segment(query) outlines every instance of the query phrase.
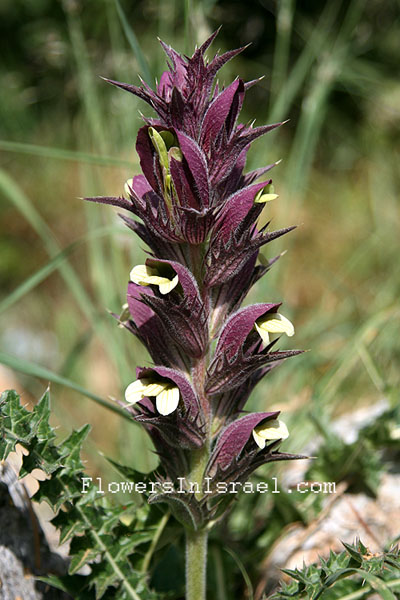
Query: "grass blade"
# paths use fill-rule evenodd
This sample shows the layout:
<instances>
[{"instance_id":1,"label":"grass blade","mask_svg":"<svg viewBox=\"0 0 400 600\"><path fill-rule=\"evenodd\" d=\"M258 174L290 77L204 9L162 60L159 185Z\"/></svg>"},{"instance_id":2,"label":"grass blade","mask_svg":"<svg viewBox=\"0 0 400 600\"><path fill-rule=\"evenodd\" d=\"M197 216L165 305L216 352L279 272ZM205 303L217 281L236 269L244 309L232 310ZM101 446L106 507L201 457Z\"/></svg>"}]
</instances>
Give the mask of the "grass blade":
<instances>
[{"instance_id":1,"label":"grass blade","mask_svg":"<svg viewBox=\"0 0 400 600\"><path fill-rule=\"evenodd\" d=\"M215 570L216 584L216 590L217 600L228 600L226 590L226 575L224 572L224 568L220 548L216 545L212 550L213 561Z\"/></svg>"},{"instance_id":2,"label":"grass blade","mask_svg":"<svg viewBox=\"0 0 400 600\"><path fill-rule=\"evenodd\" d=\"M372 316L354 335L354 342L344 349L334 366L315 383L315 398L319 398L319 410L327 410L333 399L341 383L353 367L354 363L360 359L357 350L361 344L365 344L370 337L372 332L380 330L385 323L395 322L399 314L399 305L395 303Z\"/></svg>"},{"instance_id":3,"label":"grass blade","mask_svg":"<svg viewBox=\"0 0 400 600\"><path fill-rule=\"evenodd\" d=\"M15 356L0 352L0 363L16 371L60 385L76 391L97 403L99 405L112 411L132 423L134 423L131 416L124 410L118 406L107 401L86 389L77 383L59 375L46 368L31 362L27 361Z\"/></svg>"},{"instance_id":4,"label":"grass blade","mask_svg":"<svg viewBox=\"0 0 400 600\"><path fill-rule=\"evenodd\" d=\"M328 108L328 99L335 83L339 77L344 65L348 62L351 55L350 39L364 6L364 0L354 0L350 4L343 21L343 25L330 45L330 51L316 67L310 92L303 102L303 106L293 144L288 167L289 195L296 193L297 197L301 198L306 186L318 141ZM326 53L329 45L324 37L325 51Z\"/></svg>"},{"instance_id":5,"label":"grass blade","mask_svg":"<svg viewBox=\"0 0 400 600\"><path fill-rule=\"evenodd\" d=\"M183 0L184 6L184 43L185 53L189 55L191 42L190 37L190 24L191 4L191 0Z\"/></svg>"},{"instance_id":6,"label":"grass blade","mask_svg":"<svg viewBox=\"0 0 400 600\"><path fill-rule=\"evenodd\" d=\"M85 152L44 146L20 142L16 142L7 140L0 140L0 150L37 156L46 158L92 164L109 167L111 166L128 167L132 167L132 162L127 160L119 159L114 157L97 155Z\"/></svg>"},{"instance_id":7,"label":"grass blade","mask_svg":"<svg viewBox=\"0 0 400 600\"><path fill-rule=\"evenodd\" d=\"M60 268L60 266L75 249L80 245L85 243L89 238L107 235L114 233L121 233L121 228L109 226L92 231L84 237L75 241L65 248L52 259L24 281L0 302L0 314L8 309L14 304L20 300L28 293L41 283L55 271Z\"/></svg>"},{"instance_id":8,"label":"grass blade","mask_svg":"<svg viewBox=\"0 0 400 600\"><path fill-rule=\"evenodd\" d=\"M294 0L280 0L278 3L278 9L276 19L276 41L274 50L272 76L271 77L271 101L277 98L280 90L282 88L287 76L289 60L291 34L295 10L295 4Z\"/></svg>"},{"instance_id":9,"label":"grass blade","mask_svg":"<svg viewBox=\"0 0 400 600\"><path fill-rule=\"evenodd\" d=\"M60 265L74 249L77 244L73 243L57 255L45 265L24 281L0 302L0 314L9 309L14 304L23 298L24 296L41 283L55 271L59 268Z\"/></svg>"},{"instance_id":10,"label":"grass blade","mask_svg":"<svg viewBox=\"0 0 400 600\"><path fill-rule=\"evenodd\" d=\"M9 199L23 216L30 224L41 239L48 254L52 259L62 251L53 233L27 196L11 177L4 171L0 169L0 189ZM93 306L90 298L84 289L75 272L70 265L60 263L60 272L77 301L83 313L89 318L91 322L95 321L96 311Z\"/></svg>"},{"instance_id":11,"label":"grass blade","mask_svg":"<svg viewBox=\"0 0 400 600\"><path fill-rule=\"evenodd\" d=\"M130 25L123 10L119 0L115 0L116 9L124 32L127 39L139 64L142 74L143 78L148 84L152 83L152 79L147 61L142 51L139 43L133 29Z\"/></svg>"},{"instance_id":12,"label":"grass blade","mask_svg":"<svg viewBox=\"0 0 400 600\"><path fill-rule=\"evenodd\" d=\"M85 111L88 125L93 137L93 141L103 154L108 143L107 142L103 126L104 117L100 101L95 83L96 78L94 77L90 62L80 17L67 3L64 3L64 11L66 12L68 28L71 46L76 64L79 91Z\"/></svg>"},{"instance_id":13,"label":"grass blade","mask_svg":"<svg viewBox=\"0 0 400 600\"><path fill-rule=\"evenodd\" d=\"M90 297L87 293L75 271L69 263L65 261L61 261L59 265L59 271L71 293L74 297L83 314L88 318L93 328L99 336L102 341L107 353L110 355L111 359L119 358L118 366L124 369L127 374L129 371L129 366L124 352L117 352L118 348L116 340L110 338L108 330L104 325L101 318L102 315L94 305ZM27 196L11 177L0 169L0 188L28 222L40 237L47 252L52 259L54 258L62 251L53 233Z\"/></svg>"},{"instance_id":14,"label":"grass blade","mask_svg":"<svg viewBox=\"0 0 400 600\"><path fill-rule=\"evenodd\" d=\"M340 2L328 2L325 6L317 25L313 27L306 45L305 46L290 73L276 100L273 105L268 118L269 122L274 122L286 118L290 107L301 87L306 79L315 60L321 53L326 43L326 32L329 32L334 22L340 7Z\"/></svg>"},{"instance_id":15,"label":"grass blade","mask_svg":"<svg viewBox=\"0 0 400 600\"><path fill-rule=\"evenodd\" d=\"M249 576L241 560L237 554L231 549L232 548L227 547L223 549L233 558L233 559L237 565L242 574L242 575L247 587L247 596L249 600L254 600L254 593L252 584Z\"/></svg>"}]
</instances>

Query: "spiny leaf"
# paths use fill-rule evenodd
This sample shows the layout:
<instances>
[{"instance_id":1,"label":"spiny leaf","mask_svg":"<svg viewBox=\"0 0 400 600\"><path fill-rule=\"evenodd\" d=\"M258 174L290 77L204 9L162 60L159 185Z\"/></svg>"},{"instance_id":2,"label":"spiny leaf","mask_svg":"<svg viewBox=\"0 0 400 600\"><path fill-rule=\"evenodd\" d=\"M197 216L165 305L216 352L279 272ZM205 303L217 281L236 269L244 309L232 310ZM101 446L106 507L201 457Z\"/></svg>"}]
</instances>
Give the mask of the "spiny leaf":
<instances>
[{"instance_id":1,"label":"spiny leaf","mask_svg":"<svg viewBox=\"0 0 400 600\"><path fill-rule=\"evenodd\" d=\"M399 575L400 571L400 560L398 548L390 549L388 553L377 554L372 555L360 540L357 545L343 544L346 550L341 553L335 553L331 551L328 559L320 558L320 564L305 566L301 569L290 570L286 569L282 570L294 581L281 585L280 589L272 596L270 600L280 600L291 597L298 597L316 600L327 597L340 598L362 590L362 594L354 595L354 599L368 596L373 591L377 591L383 600L396 600L391 588L397 591L400 587ZM357 566L352 566L355 562Z\"/></svg>"},{"instance_id":2,"label":"spiny leaf","mask_svg":"<svg viewBox=\"0 0 400 600\"><path fill-rule=\"evenodd\" d=\"M41 483L34 499L39 501L45 500L56 513L53 523L60 531L61 543L71 538L69 575L62 577L49 577L44 579L50 584L69 593L76 600L99 599L103 597L130 600L155 600L156 596L148 589L144 576L138 569L147 550L137 551L138 546L150 545L154 531L163 515L146 505L139 508L132 502L124 506L110 506L94 484L83 494L82 483L84 472L80 455L83 443L90 429L87 424L56 445L54 429L49 425L50 399L48 389L32 412L21 406L19 396L13 391L5 392L0 399L0 455L4 460L19 442L30 452L24 459L21 474L30 473L34 468L41 467L50 477ZM134 517L127 527L122 520L129 510ZM90 572L87 576L77 574L84 565L90 565Z\"/></svg>"},{"instance_id":3,"label":"spiny leaf","mask_svg":"<svg viewBox=\"0 0 400 600\"><path fill-rule=\"evenodd\" d=\"M52 524L59 530L60 534L60 544L62 544L73 536L85 532L85 524L80 520L79 516L79 512L73 507L68 511L60 510L56 516L52 520Z\"/></svg>"},{"instance_id":4,"label":"spiny leaf","mask_svg":"<svg viewBox=\"0 0 400 600\"><path fill-rule=\"evenodd\" d=\"M92 540L86 536L80 537L75 537L72 543L70 552L73 556L69 566L68 573L72 575L78 572L82 567L88 563L92 562L96 559L99 554L99 552L97 548L93 546Z\"/></svg>"}]
</instances>

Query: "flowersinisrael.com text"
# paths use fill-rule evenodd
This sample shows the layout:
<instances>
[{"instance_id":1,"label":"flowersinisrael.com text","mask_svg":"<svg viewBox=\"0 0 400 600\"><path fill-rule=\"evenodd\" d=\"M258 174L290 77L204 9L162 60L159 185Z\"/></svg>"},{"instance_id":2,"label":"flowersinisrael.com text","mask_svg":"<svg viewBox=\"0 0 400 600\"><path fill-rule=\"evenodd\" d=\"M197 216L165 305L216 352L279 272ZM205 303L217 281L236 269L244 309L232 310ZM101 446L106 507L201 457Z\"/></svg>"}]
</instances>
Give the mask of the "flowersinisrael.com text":
<instances>
[{"instance_id":1,"label":"flowersinisrael.com text","mask_svg":"<svg viewBox=\"0 0 400 600\"><path fill-rule=\"evenodd\" d=\"M240 492L247 493L272 493L276 494L282 491L278 486L278 481L275 476L268 482L260 481L256 483L249 481L244 483L240 482L218 482L212 489L211 484L212 477L206 477L201 490L198 483L190 481L183 477L179 477L177 483L152 481L148 482L120 481L114 481L103 484L102 478L98 477L94 479L90 477L84 477L82 480L82 486L81 490L82 494L88 493L93 484L97 485L96 494L113 493L111 494L122 493L155 494L159 493L170 494L197 494L201 492L204 494L236 494ZM301 493L330 494L336 493L336 482L301 481L285 490L288 494L294 491Z\"/></svg>"}]
</instances>

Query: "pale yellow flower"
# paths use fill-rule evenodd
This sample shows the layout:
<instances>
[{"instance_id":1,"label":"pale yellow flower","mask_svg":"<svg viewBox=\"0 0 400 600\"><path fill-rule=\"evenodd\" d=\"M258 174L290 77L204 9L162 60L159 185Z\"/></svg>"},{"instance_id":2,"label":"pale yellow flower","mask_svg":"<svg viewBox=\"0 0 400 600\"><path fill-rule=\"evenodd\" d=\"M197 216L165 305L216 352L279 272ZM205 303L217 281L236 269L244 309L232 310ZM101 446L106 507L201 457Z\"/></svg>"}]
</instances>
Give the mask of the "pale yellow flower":
<instances>
[{"instance_id":1,"label":"pale yellow flower","mask_svg":"<svg viewBox=\"0 0 400 600\"><path fill-rule=\"evenodd\" d=\"M264 345L268 345L270 342L270 333L276 334L281 333L286 333L289 337L293 336L295 332L293 324L284 316L278 313L268 313L255 321L255 328L259 334L263 341Z\"/></svg>"},{"instance_id":2,"label":"pale yellow flower","mask_svg":"<svg viewBox=\"0 0 400 600\"><path fill-rule=\"evenodd\" d=\"M261 204L266 203L275 199L279 197L278 194L274 193L274 188L272 184L269 184L263 189L258 192L255 197L254 202L254 203L259 204Z\"/></svg>"},{"instance_id":3,"label":"pale yellow flower","mask_svg":"<svg viewBox=\"0 0 400 600\"><path fill-rule=\"evenodd\" d=\"M133 184L133 178L131 178L127 180L124 185L124 190L125 196L129 198L131 193L131 189Z\"/></svg>"},{"instance_id":4,"label":"pale yellow flower","mask_svg":"<svg viewBox=\"0 0 400 600\"><path fill-rule=\"evenodd\" d=\"M261 449L265 448L267 441L273 441L281 439L283 440L289 438L289 433L286 425L284 422L277 419L267 421L263 424L258 425L252 432L254 439L256 443Z\"/></svg>"},{"instance_id":5,"label":"pale yellow flower","mask_svg":"<svg viewBox=\"0 0 400 600\"><path fill-rule=\"evenodd\" d=\"M155 397L157 410L161 415L165 416L175 411L179 403L180 393L178 387L171 382L155 382L147 378L143 378L132 382L127 388L125 392L125 399L130 404L134 404L146 397Z\"/></svg>"},{"instance_id":6,"label":"pale yellow flower","mask_svg":"<svg viewBox=\"0 0 400 600\"><path fill-rule=\"evenodd\" d=\"M146 265L137 265L130 271L130 280L141 286L157 285L161 294L165 295L172 291L175 288L179 281L178 275L176 275L171 279L165 276L160 276L156 267L150 267Z\"/></svg>"}]
</instances>

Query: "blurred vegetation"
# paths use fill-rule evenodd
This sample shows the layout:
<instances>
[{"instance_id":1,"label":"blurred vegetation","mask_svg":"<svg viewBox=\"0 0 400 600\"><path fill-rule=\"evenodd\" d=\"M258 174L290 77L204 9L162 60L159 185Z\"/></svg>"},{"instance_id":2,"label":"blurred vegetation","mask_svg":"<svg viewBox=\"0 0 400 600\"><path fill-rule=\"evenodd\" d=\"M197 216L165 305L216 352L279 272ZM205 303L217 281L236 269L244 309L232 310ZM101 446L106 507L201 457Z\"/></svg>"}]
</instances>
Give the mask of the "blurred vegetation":
<instances>
[{"instance_id":1,"label":"blurred vegetation","mask_svg":"<svg viewBox=\"0 0 400 600\"><path fill-rule=\"evenodd\" d=\"M152 84L166 66L157 35L180 51L189 52L222 23L213 51L250 44L238 58L224 67L220 79L225 84L238 75L247 80L265 76L248 94L241 120L257 119L257 124L290 119L283 127L255 143L249 157L248 170L283 158L272 174L280 197L264 211L275 227L300 224L292 235L265 251L269 256L285 249L289 251L251 293L247 301L284 301L285 313L296 324L296 347L312 350L272 372L255 391L249 409L282 409L292 434L284 449L298 451L336 416L378 403L389 410L399 403L400 338L398 334L400 275L398 252L400 170L400 84L398 79L400 12L397 0L298 2L291 0L203 0L95 0L3 0L0 6L0 82L3 93L0 108L0 361L16 372L10 385L11 371L0 371L1 387L18 387L26 401L40 395L47 381L53 381L54 419L64 433L89 421L94 427L86 449L92 474L109 474L99 450L145 472L157 464L142 430L99 404L118 397L133 378L135 366L147 362L142 349L129 333L118 329L106 310L118 312L124 301L129 269L145 255L141 243L124 228L111 208L86 205L79 197L122 193L124 180L140 171L134 149L135 134L141 124L139 111L151 112L134 97L107 85L99 76L137 83L139 74ZM237 521L253 510L256 521L266 506L247 507L248 497L240 501ZM286 525L300 516L295 499L280 511ZM328 466L331 473L335 456L339 464L346 449L337 444ZM166 564L176 564L180 550L170 549ZM238 569L236 561L228 555L226 569ZM273 542L269 536L259 552L267 552ZM216 564L222 564L218 543L214 548ZM238 529L243 540L250 525Z\"/></svg>"}]
</instances>

